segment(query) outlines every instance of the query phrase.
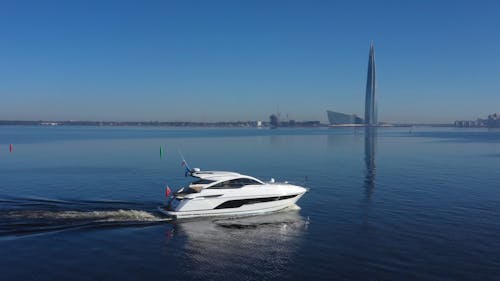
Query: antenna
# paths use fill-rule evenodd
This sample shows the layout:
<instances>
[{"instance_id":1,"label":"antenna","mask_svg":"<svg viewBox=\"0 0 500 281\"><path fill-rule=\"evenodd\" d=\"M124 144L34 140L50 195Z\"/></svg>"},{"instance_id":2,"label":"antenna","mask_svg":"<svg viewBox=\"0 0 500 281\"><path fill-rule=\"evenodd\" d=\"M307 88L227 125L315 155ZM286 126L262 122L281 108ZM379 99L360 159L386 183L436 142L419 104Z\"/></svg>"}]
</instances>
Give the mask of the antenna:
<instances>
[{"instance_id":1,"label":"antenna","mask_svg":"<svg viewBox=\"0 0 500 281\"><path fill-rule=\"evenodd\" d=\"M180 149L178 149L178 152L182 160L182 161L181 165L186 167L186 172L191 172L191 168L189 166L182 153Z\"/></svg>"}]
</instances>

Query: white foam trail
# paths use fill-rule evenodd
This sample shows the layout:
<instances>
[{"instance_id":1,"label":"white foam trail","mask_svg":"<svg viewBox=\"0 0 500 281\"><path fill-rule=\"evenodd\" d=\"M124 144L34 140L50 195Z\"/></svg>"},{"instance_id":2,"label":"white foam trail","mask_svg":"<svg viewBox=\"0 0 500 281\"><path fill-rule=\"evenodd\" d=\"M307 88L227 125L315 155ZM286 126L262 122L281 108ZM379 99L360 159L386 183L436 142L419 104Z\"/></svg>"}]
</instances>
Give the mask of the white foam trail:
<instances>
[{"instance_id":1,"label":"white foam trail","mask_svg":"<svg viewBox=\"0 0 500 281\"><path fill-rule=\"evenodd\" d=\"M165 220L164 218L158 217L151 213L146 211L134 210L124 210L120 209L115 211L29 211L31 212L23 211L17 211L9 212L6 217L14 219L42 219L65 220L92 220L102 222L156 222Z\"/></svg>"}]
</instances>

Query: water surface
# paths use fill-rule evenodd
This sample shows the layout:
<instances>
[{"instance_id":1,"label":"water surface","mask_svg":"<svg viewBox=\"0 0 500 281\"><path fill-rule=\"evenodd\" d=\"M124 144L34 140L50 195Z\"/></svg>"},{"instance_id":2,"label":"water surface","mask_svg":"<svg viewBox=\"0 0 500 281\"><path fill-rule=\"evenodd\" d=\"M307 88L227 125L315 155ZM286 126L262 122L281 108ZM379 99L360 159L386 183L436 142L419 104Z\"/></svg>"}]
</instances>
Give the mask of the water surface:
<instances>
[{"instance_id":1,"label":"water surface","mask_svg":"<svg viewBox=\"0 0 500 281\"><path fill-rule=\"evenodd\" d=\"M1 126L0 131L0 262L2 280L331 280L339 279L494 280L500 275L500 219L500 172L500 131L480 129L425 128L380 128L372 133L359 128L311 129L255 129L103 127L45 127ZM156 212L156 207L164 202L164 189L167 184L174 189L185 185L189 180L184 177L178 150L182 152L191 165L205 169L239 171L267 180L271 178L305 185L311 189L298 203L301 208L266 216L234 219L208 219L170 222ZM160 159L160 146L164 147L166 154ZM14 143L14 151L10 154L7 146Z\"/></svg>"}]
</instances>

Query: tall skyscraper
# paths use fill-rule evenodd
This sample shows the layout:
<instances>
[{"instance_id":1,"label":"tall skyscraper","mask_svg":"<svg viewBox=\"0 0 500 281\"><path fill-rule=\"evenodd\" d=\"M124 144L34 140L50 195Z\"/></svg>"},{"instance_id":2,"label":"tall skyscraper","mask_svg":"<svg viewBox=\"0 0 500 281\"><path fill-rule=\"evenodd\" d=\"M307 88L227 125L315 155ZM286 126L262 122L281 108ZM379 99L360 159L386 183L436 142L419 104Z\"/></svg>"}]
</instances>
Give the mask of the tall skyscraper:
<instances>
[{"instance_id":1,"label":"tall skyscraper","mask_svg":"<svg viewBox=\"0 0 500 281\"><path fill-rule=\"evenodd\" d=\"M376 98L375 92L376 90L375 68L374 45L372 40L370 46L368 67L367 78L366 94L365 103L365 118L364 123L367 125L377 125L378 123L377 117Z\"/></svg>"}]
</instances>

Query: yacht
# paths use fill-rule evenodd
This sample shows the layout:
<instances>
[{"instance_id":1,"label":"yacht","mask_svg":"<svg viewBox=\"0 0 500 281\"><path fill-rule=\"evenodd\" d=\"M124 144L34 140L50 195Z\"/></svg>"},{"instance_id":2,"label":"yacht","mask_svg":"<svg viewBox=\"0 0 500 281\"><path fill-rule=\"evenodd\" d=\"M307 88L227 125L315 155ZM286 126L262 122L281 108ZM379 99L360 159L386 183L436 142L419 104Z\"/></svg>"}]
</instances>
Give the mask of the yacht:
<instances>
[{"instance_id":1,"label":"yacht","mask_svg":"<svg viewBox=\"0 0 500 281\"><path fill-rule=\"evenodd\" d=\"M300 186L289 184L288 182L278 183L273 179L269 182L264 182L256 178L234 172L218 171L204 171L196 168L188 173L196 179L187 186L176 191L169 199L166 205L159 207L160 212L175 218L183 218L217 216L239 216L254 215L278 211L292 206L303 196L307 189Z\"/></svg>"}]
</instances>

